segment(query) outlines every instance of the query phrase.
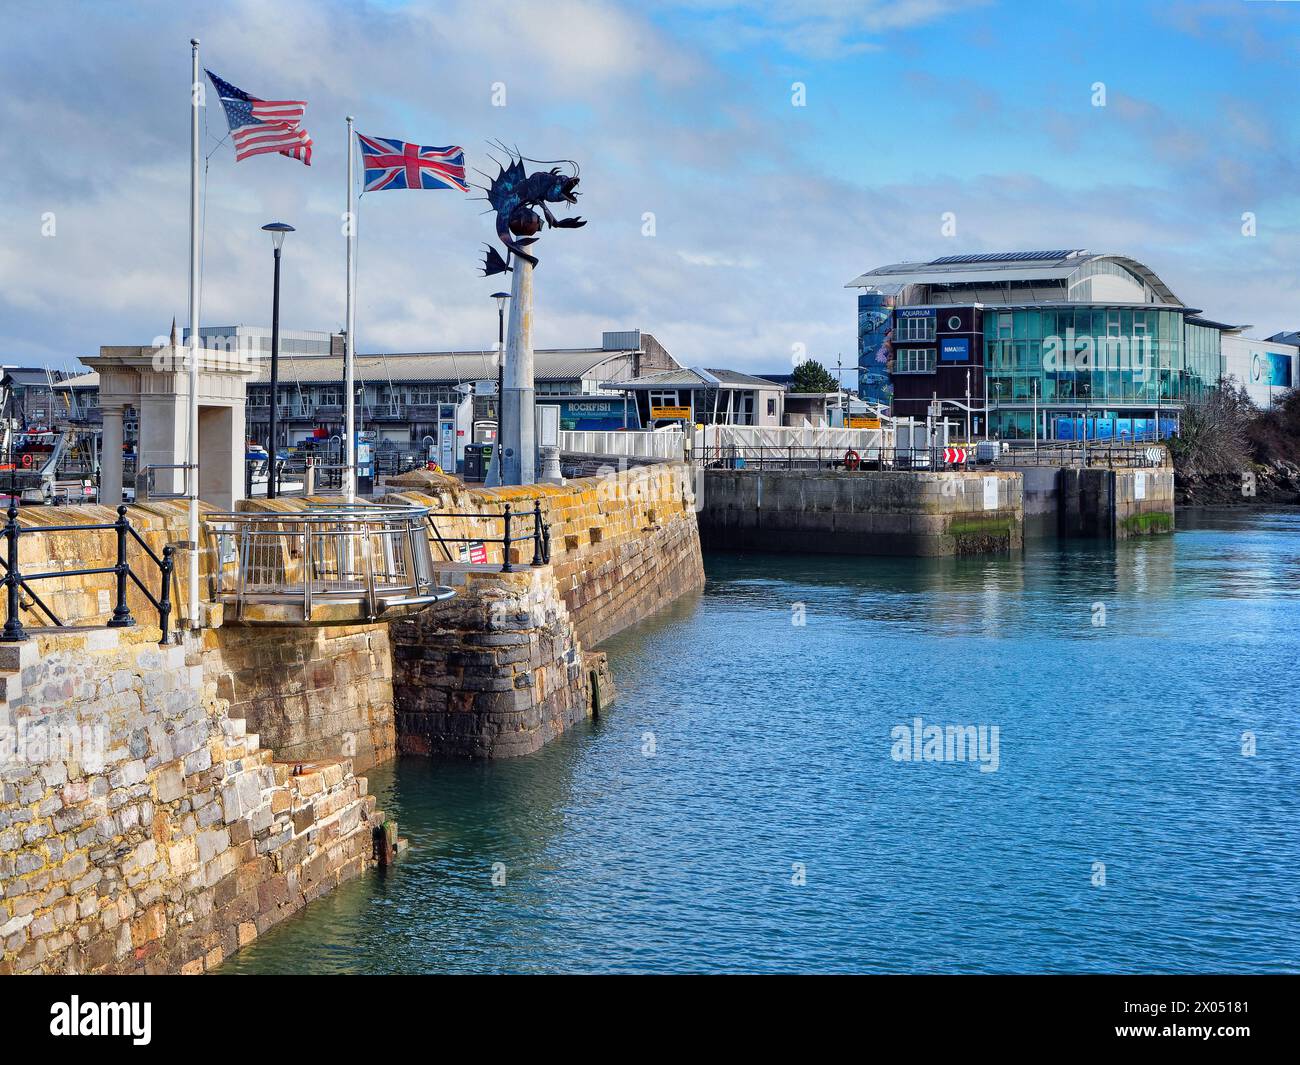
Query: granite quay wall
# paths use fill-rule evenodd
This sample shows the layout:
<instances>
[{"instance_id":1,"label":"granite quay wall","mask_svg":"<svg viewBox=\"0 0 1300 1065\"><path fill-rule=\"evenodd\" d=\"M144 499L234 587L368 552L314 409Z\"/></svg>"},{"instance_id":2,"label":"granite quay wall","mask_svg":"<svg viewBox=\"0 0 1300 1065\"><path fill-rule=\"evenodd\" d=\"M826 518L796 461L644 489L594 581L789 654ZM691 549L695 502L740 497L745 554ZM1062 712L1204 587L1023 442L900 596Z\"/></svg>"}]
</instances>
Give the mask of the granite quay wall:
<instances>
[{"instance_id":1,"label":"granite quay wall","mask_svg":"<svg viewBox=\"0 0 1300 1065\"><path fill-rule=\"evenodd\" d=\"M217 682L218 694L228 701L230 717L243 720L281 760L349 757L357 773L393 758L396 748L393 707L393 666L388 623L353 626L282 627L271 630L229 625L203 631L205 672Z\"/></svg>"},{"instance_id":2,"label":"granite quay wall","mask_svg":"<svg viewBox=\"0 0 1300 1065\"><path fill-rule=\"evenodd\" d=\"M584 650L558 591L552 567L527 567L505 574L462 565L440 568L439 580L457 588L457 596L416 615L393 622L392 636L395 665L394 692L398 746L401 753L485 758L530 754L614 698L605 655Z\"/></svg>"},{"instance_id":3,"label":"granite quay wall","mask_svg":"<svg viewBox=\"0 0 1300 1065\"><path fill-rule=\"evenodd\" d=\"M613 687L605 657L590 648L702 585L704 576L689 470L685 465L661 463L573 481L567 484L494 489L467 488L456 479L420 472L390 482L397 498L459 514L496 513L508 502L517 512L530 512L537 501L550 528L550 563L533 568L531 542L512 548L513 573L500 573L501 546L487 542L488 567L438 562L439 581L457 587L456 598L392 625L398 749L402 752L476 757L503 757L530 753L613 699ZM500 537L500 523L473 518L436 518L443 537Z\"/></svg>"},{"instance_id":4,"label":"granite quay wall","mask_svg":"<svg viewBox=\"0 0 1300 1065\"><path fill-rule=\"evenodd\" d=\"M300 767L276 760L230 711L205 672L200 640L159 648L159 630L145 627L48 634L0 650L0 973L193 973L212 968L280 920L365 867L373 852L374 802L346 760L317 761Z\"/></svg>"},{"instance_id":5,"label":"granite quay wall","mask_svg":"<svg viewBox=\"0 0 1300 1065\"><path fill-rule=\"evenodd\" d=\"M1002 472L800 471L719 470L705 470L700 526L704 548L731 550L766 550L782 552L933 556L997 553L1017 550L1023 545L1023 483L1019 474Z\"/></svg>"},{"instance_id":6,"label":"granite quay wall","mask_svg":"<svg viewBox=\"0 0 1300 1065\"><path fill-rule=\"evenodd\" d=\"M491 489L469 488L454 478L419 471L389 481L394 493L387 498L408 500L443 511L496 513L508 502L516 512L530 511L538 500L550 529L550 567L579 639L585 647L592 647L704 584L693 470L685 464L673 462L615 470L604 476L576 479L565 484ZM437 519L444 536L501 537L500 522ZM526 565L532 558L531 543L515 546L512 559ZM499 563L502 558L499 545L487 544L488 562Z\"/></svg>"},{"instance_id":7,"label":"granite quay wall","mask_svg":"<svg viewBox=\"0 0 1300 1065\"><path fill-rule=\"evenodd\" d=\"M1149 469L1064 469L1060 471L1061 535L1116 539L1173 532L1175 527L1174 475L1171 467L1158 467Z\"/></svg>"}]
</instances>

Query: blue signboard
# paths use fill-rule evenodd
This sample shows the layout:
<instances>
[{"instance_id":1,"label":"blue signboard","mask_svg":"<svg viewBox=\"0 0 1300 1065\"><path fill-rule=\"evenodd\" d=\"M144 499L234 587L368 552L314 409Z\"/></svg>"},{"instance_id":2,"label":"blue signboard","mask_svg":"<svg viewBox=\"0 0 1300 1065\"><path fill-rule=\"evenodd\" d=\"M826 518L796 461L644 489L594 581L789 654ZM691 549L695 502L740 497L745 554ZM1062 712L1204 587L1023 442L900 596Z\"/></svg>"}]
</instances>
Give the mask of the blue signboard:
<instances>
[{"instance_id":1,"label":"blue signboard","mask_svg":"<svg viewBox=\"0 0 1300 1065\"><path fill-rule=\"evenodd\" d=\"M965 338L943 339L940 344L940 357L941 361L965 362L969 360L970 348L970 340Z\"/></svg>"},{"instance_id":2,"label":"blue signboard","mask_svg":"<svg viewBox=\"0 0 1300 1065\"><path fill-rule=\"evenodd\" d=\"M619 430L624 428L625 409L628 429L639 429L637 403L630 397L625 404L623 398L573 398L553 399L541 395L536 400L540 403L554 403L560 407L560 428L564 431L599 430Z\"/></svg>"},{"instance_id":3,"label":"blue signboard","mask_svg":"<svg viewBox=\"0 0 1300 1065\"><path fill-rule=\"evenodd\" d=\"M1292 373L1291 356L1283 353L1263 353L1257 352L1252 355L1251 372L1251 384L1289 388L1292 383Z\"/></svg>"},{"instance_id":4,"label":"blue signboard","mask_svg":"<svg viewBox=\"0 0 1300 1065\"><path fill-rule=\"evenodd\" d=\"M900 318L911 318L915 317L922 318L931 318L936 317L937 313L936 308L905 308L894 311L895 315Z\"/></svg>"}]
</instances>

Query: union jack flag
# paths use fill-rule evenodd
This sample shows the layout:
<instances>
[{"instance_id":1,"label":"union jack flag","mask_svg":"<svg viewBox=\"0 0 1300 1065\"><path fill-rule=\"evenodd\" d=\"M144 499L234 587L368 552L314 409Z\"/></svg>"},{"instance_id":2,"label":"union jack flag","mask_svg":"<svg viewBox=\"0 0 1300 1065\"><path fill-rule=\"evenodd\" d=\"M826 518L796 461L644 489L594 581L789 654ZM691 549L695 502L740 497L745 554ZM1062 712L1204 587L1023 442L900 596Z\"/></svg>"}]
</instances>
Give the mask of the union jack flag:
<instances>
[{"instance_id":1,"label":"union jack flag","mask_svg":"<svg viewBox=\"0 0 1300 1065\"><path fill-rule=\"evenodd\" d=\"M363 156L365 187L366 192L395 189L442 189L453 188L468 193L463 147L456 146L429 147L393 139L370 137L357 133Z\"/></svg>"},{"instance_id":2,"label":"union jack flag","mask_svg":"<svg viewBox=\"0 0 1300 1065\"><path fill-rule=\"evenodd\" d=\"M254 155L273 152L300 160L310 166L313 142L301 125L306 105L303 101L269 101L256 98L220 78L208 70L208 74L225 110L236 151L236 162Z\"/></svg>"}]
</instances>

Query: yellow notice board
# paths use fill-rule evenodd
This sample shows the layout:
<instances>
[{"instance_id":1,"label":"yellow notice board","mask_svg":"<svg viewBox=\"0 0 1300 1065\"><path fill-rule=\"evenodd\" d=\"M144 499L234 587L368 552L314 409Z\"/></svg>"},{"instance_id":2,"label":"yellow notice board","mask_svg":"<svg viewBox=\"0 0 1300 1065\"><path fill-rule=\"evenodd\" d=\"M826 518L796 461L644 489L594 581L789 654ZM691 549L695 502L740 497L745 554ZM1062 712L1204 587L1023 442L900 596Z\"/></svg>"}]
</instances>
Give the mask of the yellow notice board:
<instances>
[{"instance_id":1,"label":"yellow notice board","mask_svg":"<svg viewBox=\"0 0 1300 1065\"><path fill-rule=\"evenodd\" d=\"M881 423L878 418L863 416L849 416L847 427L855 429L881 429Z\"/></svg>"},{"instance_id":2,"label":"yellow notice board","mask_svg":"<svg viewBox=\"0 0 1300 1065\"><path fill-rule=\"evenodd\" d=\"M651 419L681 419L688 420L691 416L691 411L689 407L685 406L651 406Z\"/></svg>"}]
</instances>

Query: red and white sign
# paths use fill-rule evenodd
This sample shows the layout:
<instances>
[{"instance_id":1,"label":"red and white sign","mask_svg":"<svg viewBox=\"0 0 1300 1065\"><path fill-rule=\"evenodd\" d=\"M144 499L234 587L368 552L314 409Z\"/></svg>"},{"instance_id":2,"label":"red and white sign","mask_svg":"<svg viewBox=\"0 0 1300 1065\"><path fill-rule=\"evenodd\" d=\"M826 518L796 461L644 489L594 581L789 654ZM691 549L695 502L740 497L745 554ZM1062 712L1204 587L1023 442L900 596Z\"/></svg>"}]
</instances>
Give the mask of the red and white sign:
<instances>
[{"instance_id":1,"label":"red and white sign","mask_svg":"<svg viewBox=\"0 0 1300 1065\"><path fill-rule=\"evenodd\" d=\"M461 561L473 564L486 564L488 560L485 543L478 541L462 544L460 549Z\"/></svg>"},{"instance_id":2,"label":"red and white sign","mask_svg":"<svg viewBox=\"0 0 1300 1065\"><path fill-rule=\"evenodd\" d=\"M944 449L944 459L945 463L950 465L959 464L964 464L967 459L967 449L962 447L949 447Z\"/></svg>"}]
</instances>

